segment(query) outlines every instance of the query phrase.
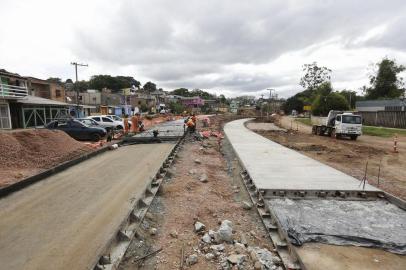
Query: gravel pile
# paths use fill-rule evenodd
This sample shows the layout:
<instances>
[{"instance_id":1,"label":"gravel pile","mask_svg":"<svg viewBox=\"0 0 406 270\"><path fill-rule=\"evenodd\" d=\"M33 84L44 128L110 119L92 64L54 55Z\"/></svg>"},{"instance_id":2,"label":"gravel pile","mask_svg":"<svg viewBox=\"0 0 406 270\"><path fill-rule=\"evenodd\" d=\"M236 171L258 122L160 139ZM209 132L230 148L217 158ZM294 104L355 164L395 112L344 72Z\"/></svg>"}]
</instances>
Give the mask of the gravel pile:
<instances>
[{"instance_id":1,"label":"gravel pile","mask_svg":"<svg viewBox=\"0 0 406 270\"><path fill-rule=\"evenodd\" d=\"M92 149L82 143L75 140L62 131L54 131L43 129L45 130L27 130L8 133L0 133L0 171L13 171L17 174L19 169L46 169L54 166L60 163L74 158L86 152L92 151ZM2 178L9 178L6 176L2 175Z\"/></svg>"}]
</instances>

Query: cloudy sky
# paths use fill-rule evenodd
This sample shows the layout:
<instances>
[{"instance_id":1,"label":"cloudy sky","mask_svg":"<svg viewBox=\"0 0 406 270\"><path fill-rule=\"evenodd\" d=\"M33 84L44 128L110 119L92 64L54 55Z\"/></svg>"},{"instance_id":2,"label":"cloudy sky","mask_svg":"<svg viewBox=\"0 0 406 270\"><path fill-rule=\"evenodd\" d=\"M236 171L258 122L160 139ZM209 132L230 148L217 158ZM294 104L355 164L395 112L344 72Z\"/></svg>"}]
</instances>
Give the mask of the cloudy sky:
<instances>
[{"instance_id":1,"label":"cloudy sky","mask_svg":"<svg viewBox=\"0 0 406 270\"><path fill-rule=\"evenodd\" d=\"M87 79L93 74L131 75L143 83L150 80L166 90L180 87L205 89L214 93L234 96L246 94L259 96L269 88L275 88L280 97L287 97L303 89L298 84L302 74L301 65L315 61L333 70L332 84L335 89L356 89L368 83L369 66L386 56L396 59L398 63L406 65L406 1L401 0L246 0L38 0L0 0L0 16L2 23L0 30L0 67L16 73L44 78L51 77L74 78L74 70L71 61L89 63L89 68L80 68L79 79Z\"/></svg>"}]
</instances>

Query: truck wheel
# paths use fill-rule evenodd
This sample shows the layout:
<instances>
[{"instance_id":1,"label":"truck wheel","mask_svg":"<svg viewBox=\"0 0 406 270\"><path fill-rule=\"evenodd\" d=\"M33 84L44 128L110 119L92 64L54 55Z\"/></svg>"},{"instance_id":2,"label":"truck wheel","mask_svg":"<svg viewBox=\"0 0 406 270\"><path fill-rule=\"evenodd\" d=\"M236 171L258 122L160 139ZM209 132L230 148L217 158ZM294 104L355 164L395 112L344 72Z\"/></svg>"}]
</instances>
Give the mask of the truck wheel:
<instances>
[{"instance_id":1,"label":"truck wheel","mask_svg":"<svg viewBox=\"0 0 406 270\"><path fill-rule=\"evenodd\" d=\"M359 136L355 135L352 135L350 136L351 140L355 140L353 141L357 140L357 137Z\"/></svg>"},{"instance_id":2,"label":"truck wheel","mask_svg":"<svg viewBox=\"0 0 406 270\"><path fill-rule=\"evenodd\" d=\"M101 138L101 137L98 133L95 133L91 134L91 140L95 142L98 142Z\"/></svg>"}]
</instances>

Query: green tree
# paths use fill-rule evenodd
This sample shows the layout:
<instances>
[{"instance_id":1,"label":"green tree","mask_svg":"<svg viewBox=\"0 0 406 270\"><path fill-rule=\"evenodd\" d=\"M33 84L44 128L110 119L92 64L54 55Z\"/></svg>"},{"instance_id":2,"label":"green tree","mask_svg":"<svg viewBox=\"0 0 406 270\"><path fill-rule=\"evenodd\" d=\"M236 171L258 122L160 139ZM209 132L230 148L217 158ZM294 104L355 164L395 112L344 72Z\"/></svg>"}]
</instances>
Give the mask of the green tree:
<instances>
[{"instance_id":1,"label":"green tree","mask_svg":"<svg viewBox=\"0 0 406 270\"><path fill-rule=\"evenodd\" d=\"M185 106L182 104L178 102L170 102L169 107L171 111L171 113L180 114L184 111L185 111Z\"/></svg>"},{"instance_id":2,"label":"green tree","mask_svg":"<svg viewBox=\"0 0 406 270\"><path fill-rule=\"evenodd\" d=\"M128 88L132 86L133 85L137 87L141 86L140 85L140 82L129 76L118 76L114 77L109 75L93 75L89 81L89 87L92 89L102 90L103 88L107 88L112 90L113 92L117 92L124 88Z\"/></svg>"},{"instance_id":3,"label":"green tree","mask_svg":"<svg viewBox=\"0 0 406 270\"><path fill-rule=\"evenodd\" d=\"M311 91L315 89L319 86L325 82L330 82L331 76L331 70L324 66L320 67L317 65L317 61L312 63L303 65L302 69L305 74L302 77L299 84L304 88Z\"/></svg>"},{"instance_id":4,"label":"green tree","mask_svg":"<svg viewBox=\"0 0 406 270\"><path fill-rule=\"evenodd\" d=\"M398 78L398 74L404 71L405 67L396 63L395 59L391 60L386 57L376 64L377 69L376 74L370 76L370 81L371 87L366 89L366 98L370 99L391 98L397 98L403 95L405 91L404 86L403 78L399 77Z\"/></svg>"},{"instance_id":5,"label":"green tree","mask_svg":"<svg viewBox=\"0 0 406 270\"><path fill-rule=\"evenodd\" d=\"M300 113L303 112L304 103L302 99L296 95L289 98L283 103L282 107L283 111L287 114L289 114L293 111L291 110L295 110Z\"/></svg>"},{"instance_id":6,"label":"green tree","mask_svg":"<svg viewBox=\"0 0 406 270\"><path fill-rule=\"evenodd\" d=\"M188 89L184 88L180 88L176 89L170 92L170 94L175 95L186 97L189 97L191 95Z\"/></svg>"},{"instance_id":7,"label":"green tree","mask_svg":"<svg viewBox=\"0 0 406 270\"><path fill-rule=\"evenodd\" d=\"M76 82L72 85L74 85L73 89L75 90L77 89L81 92L83 92L87 90L88 89L90 89L88 81L83 80L81 81Z\"/></svg>"},{"instance_id":8,"label":"green tree","mask_svg":"<svg viewBox=\"0 0 406 270\"><path fill-rule=\"evenodd\" d=\"M355 91L349 90L343 90L339 92L342 96L344 96L348 103L350 108L351 109L355 108L356 101L360 98Z\"/></svg>"},{"instance_id":9,"label":"green tree","mask_svg":"<svg viewBox=\"0 0 406 270\"><path fill-rule=\"evenodd\" d=\"M325 96L321 95L317 96L312 105L312 111L313 115L319 116L323 116L327 115L330 110L347 110L349 109L349 105L347 101L344 96L336 92L332 92Z\"/></svg>"},{"instance_id":10,"label":"green tree","mask_svg":"<svg viewBox=\"0 0 406 270\"><path fill-rule=\"evenodd\" d=\"M47 81L55 83L60 84L62 85L63 83L61 78L55 77L49 77L47 80Z\"/></svg>"},{"instance_id":11,"label":"green tree","mask_svg":"<svg viewBox=\"0 0 406 270\"><path fill-rule=\"evenodd\" d=\"M148 81L150 82L145 83L143 87L143 90L151 93L152 92L153 92L157 90L157 87L155 83Z\"/></svg>"}]
</instances>

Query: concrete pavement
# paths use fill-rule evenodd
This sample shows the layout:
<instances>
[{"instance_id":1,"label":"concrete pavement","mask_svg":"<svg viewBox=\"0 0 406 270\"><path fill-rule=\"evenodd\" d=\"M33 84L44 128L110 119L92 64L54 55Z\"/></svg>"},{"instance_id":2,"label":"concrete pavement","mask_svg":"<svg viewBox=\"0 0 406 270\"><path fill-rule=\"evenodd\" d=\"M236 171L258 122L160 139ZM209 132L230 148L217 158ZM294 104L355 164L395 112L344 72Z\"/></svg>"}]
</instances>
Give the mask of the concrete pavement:
<instances>
[{"instance_id":1,"label":"concrete pavement","mask_svg":"<svg viewBox=\"0 0 406 270\"><path fill-rule=\"evenodd\" d=\"M107 152L81 163L0 200L0 269L42 269L89 269L94 261L132 208L133 203L141 197L146 187L174 146L174 144L155 144L128 146L122 147L114 151Z\"/></svg>"},{"instance_id":2,"label":"concrete pavement","mask_svg":"<svg viewBox=\"0 0 406 270\"><path fill-rule=\"evenodd\" d=\"M233 147L242 164L248 172L255 184L257 188L271 190L343 190L352 191L361 190L360 181L335 169L261 136L246 128L243 123L251 119L240 119L226 124L224 130L226 135ZM370 185L366 185L365 190L372 191L377 189Z\"/></svg>"}]
</instances>

